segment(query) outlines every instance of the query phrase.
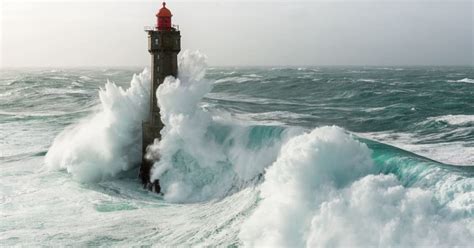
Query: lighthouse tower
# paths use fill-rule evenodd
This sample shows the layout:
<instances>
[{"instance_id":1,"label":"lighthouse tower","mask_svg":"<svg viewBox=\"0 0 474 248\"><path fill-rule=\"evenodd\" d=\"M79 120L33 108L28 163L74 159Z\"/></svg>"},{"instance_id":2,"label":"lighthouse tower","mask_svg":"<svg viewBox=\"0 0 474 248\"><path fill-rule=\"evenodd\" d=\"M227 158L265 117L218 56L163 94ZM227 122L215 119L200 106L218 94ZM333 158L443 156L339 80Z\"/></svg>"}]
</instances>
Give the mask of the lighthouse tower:
<instances>
[{"instance_id":1,"label":"lighthouse tower","mask_svg":"<svg viewBox=\"0 0 474 248\"><path fill-rule=\"evenodd\" d=\"M164 79L168 76L172 76L177 77L178 71L178 63L177 56L180 51L180 32L177 26L172 24L172 13L167 7L164 1L162 7L156 15L157 19L156 26L144 28L148 35L148 50L151 55L151 80L150 103L150 112L148 120L142 124L143 132L143 158L139 176L144 186L145 187L156 192L160 192L160 188L158 180L150 182L150 172L153 162L145 158L146 150L147 146L153 143L155 138L161 139L160 132L164 125L161 120L160 114L160 110L157 103L156 92L159 85L163 83Z\"/></svg>"}]
</instances>

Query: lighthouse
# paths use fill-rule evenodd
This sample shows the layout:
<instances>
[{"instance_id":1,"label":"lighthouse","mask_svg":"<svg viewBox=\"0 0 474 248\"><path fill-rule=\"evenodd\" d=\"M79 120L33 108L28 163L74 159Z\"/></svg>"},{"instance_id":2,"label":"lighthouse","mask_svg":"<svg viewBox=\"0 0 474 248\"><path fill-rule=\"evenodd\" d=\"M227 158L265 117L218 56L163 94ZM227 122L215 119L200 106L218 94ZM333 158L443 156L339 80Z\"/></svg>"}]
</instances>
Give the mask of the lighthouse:
<instances>
[{"instance_id":1,"label":"lighthouse","mask_svg":"<svg viewBox=\"0 0 474 248\"><path fill-rule=\"evenodd\" d=\"M161 139L160 132L164 125L161 120L160 111L157 101L156 92L159 85L163 83L164 79L169 76L177 77L178 71L178 61L177 56L180 51L180 32L178 26L172 24L172 13L166 6L164 1L162 7L156 15L157 20L156 25L144 28L148 35L148 50L151 55L151 80L150 103L150 113L147 121L143 122L142 127L142 134L143 138L142 149L142 164L140 168L139 176L144 187L158 193L161 191L158 180L150 181L150 174L153 162L145 157L147 146L153 143L154 139Z\"/></svg>"}]
</instances>

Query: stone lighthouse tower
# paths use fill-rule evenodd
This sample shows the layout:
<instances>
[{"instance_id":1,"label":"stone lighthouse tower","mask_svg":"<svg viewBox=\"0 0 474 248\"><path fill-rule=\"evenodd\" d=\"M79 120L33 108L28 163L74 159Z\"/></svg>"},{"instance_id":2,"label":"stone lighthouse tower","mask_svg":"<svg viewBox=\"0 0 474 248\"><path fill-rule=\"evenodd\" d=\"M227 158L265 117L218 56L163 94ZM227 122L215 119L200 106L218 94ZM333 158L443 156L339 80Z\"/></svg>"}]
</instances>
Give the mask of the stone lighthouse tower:
<instances>
[{"instance_id":1,"label":"stone lighthouse tower","mask_svg":"<svg viewBox=\"0 0 474 248\"><path fill-rule=\"evenodd\" d=\"M148 50L151 55L151 80L150 103L150 112L148 120L142 124L143 132L143 158L139 176L144 186L145 187L156 192L160 192L160 188L158 180L150 182L150 172L153 162L145 158L146 150L147 146L153 143L155 138L161 139L160 131L164 126L160 117L160 110L157 103L156 92L159 85L163 83L164 79L168 76L172 76L177 77L178 71L178 63L177 56L180 51L180 32L178 26L172 25L172 13L167 7L164 1L162 7L156 15L157 19L156 26L144 28L148 35Z\"/></svg>"}]
</instances>

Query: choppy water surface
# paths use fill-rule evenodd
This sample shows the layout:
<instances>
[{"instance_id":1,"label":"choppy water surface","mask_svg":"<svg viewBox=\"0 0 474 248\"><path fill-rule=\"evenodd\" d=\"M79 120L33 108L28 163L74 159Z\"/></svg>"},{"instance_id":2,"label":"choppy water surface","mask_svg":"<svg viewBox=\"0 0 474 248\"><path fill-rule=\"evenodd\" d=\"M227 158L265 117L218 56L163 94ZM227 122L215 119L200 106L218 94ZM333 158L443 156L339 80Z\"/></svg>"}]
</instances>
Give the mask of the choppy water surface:
<instances>
[{"instance_id":1,"label":"choppy water surface","mask_svg":"<svg viewBox=\"0 0 474 248\"><path fill-rule=\"evenodd\" d=\"M154 164L153 177L160 179L164 192L161 196L143 190L136 177L141 151L141 122L148 116L149 71L138 68L118 69L46 69L2 71L0 79L1 197L0 245L227 245L303 247L378 246L436 246L471 245L474 241L474 73L473 67L404 67L206 68L203 56L198 53L185 53L180 61L180 76L178 80L170 78L157 91L164 123L163 140L150 147L150 155L160 154L161 159Z\"/></svg>"}]
</instances>

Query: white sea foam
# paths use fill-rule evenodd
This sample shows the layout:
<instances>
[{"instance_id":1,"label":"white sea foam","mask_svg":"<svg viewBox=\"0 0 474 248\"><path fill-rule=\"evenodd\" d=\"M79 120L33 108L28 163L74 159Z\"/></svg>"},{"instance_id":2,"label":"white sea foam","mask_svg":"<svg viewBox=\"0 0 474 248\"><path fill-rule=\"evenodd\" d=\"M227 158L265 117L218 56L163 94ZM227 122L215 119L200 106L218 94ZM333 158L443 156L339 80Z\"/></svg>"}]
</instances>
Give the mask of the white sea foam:
<instances>
[{"instance_id":1,"label":"white sea foam","mask_svg":"<svg viewBox=\"0 0 474 248\"><path fill-rule=\"evenodd\" d=\"M324 127L291 139L282 148L277 160L267 171L264 183L260 186L262 200L256 209L241 227L240 237L247 247L354 247L375 246L379 247L394 246L438 246L469 245L474 236L474 224L472 220L455 217L458 209L448 206L440 210L431 191L419 188L404 188L394 175L372 175L373 167L369 149L364 145L354 140L339 127ZM472 209L472 202L467 204Z\"/></svg>"},{"instance_id":2,"label":"white sea foam","mask_svg":"<svg viewBox=\"0 0 474 248\"><path fill-rule=\"evenodd\" d=\"M378 82L374 79L359 79L356 81L361 82L373 83Z\"/></svg>"},{"instance_id":3,"label":"white sea foam","mask_svg":"<svg viewBox=\"0 0 474 248\"><path fill-rule=\"evenodd\" d=\"M358 135L364 137L393 145L400 148L437 161L449 164L458 165L474 165L474 148L469 140L455 140L456 137L466 137L473 130L474 120L474 115L445 115L430 117L417 125L427 125L434 122L441 122L449 124L451 126L456 126L456 130L448 129L444 132L440 132L422 135L417 135L416 133L392 132L378 132L358 133ZM447 136L452 138L454 141L446 142L434 142L431 140L444 140Z\"/></svg>"},{"instance_id":4,"label":"white sea foam","mask_svg":"<svg viewBox=\"0 0 474 248\"><path fill-rule=\"evenodd\" d=\"M253 74L248 74L244 75L245 77L254 78L262 78L263 76L252 73Z\"/></svg>"},{"instance_id":5,"label":"white sea foam","mask_svg":"<svg viewBox=\"0 0 474 248\"><path fill-rule=\"evenodd\" d=\"M474 115L443 115L445 116L440 116L432 117L428 118L428 121L439 121L446 122L451 125L459 125L474 124Z\"/></svg>"},{"instance_id":6,"label":"white sea foam","mask_svg":"<svg viewBox=\"0 0 474 248\"><path fill-rule=\"evenodd\" d=\"M372 108L363 108L362 110L366 112L376 112L385 110L387 107L374 107Z\"/></svg>"},{"instance_id":7,"label":"white sea foam","mask_svg":"<svg viewBox=\"0 0 474 248\"><path fill-rule=\"evenodd\" d=\"M251 81L255 80L255 78L250 76L245 76L241 77L226 77L215 81L215 84L226 83L242 83Z\"/></svg>"},{"instance_id":8,"label":"white sea foam","mask_svg":"<svg viewBox=\"0 0 474 248\"><path fill-rule=\"evenodd\" d=\"M373 132L369 133L357 133L357 135L363 137L392 145L419 155L444 163L456 165L474 165L474 147L468 144L470 143L464 141L431 143L421 142L422 138L414 134L398 132L397 133L387 132ZM440 133L439 136L445 135L444 133ZM459 128L456 132L460 132Z\"/></svg>"},{"instance_id":9,"label":"white sea foam","mask_svg":"<svg viewBox=\"0 0 474 248\"><path fill-rule=\"evenodd\" d=\"M303 118L314 118L314 115L304 114L298 114L293 112L285 111L269 111L271 112L249 113L234 113L233 116L240 120L244 120L249 123L263 123L269 125L285 125L285 121L292 120L297 120Z\"/></svg>"},{"instance_id":10,"label":"white sea foam","mask_svg":"<svg viewBox=\"0 0 474 248\"><path fill-rule=\"evenodd\" d=\"M462 79L456 81L458 82L469 83L474 83L474 79L466 78Z\"/></svg>"},{"instance_id":11,"label":"white sea foam","mask_svg":"<svg viewBox=\"0 0 474 248\"><path fill-rule=\"evenodd\" d=\"M118 173L129 169L141 161L141 123L147 116L149 109L149 96L150 74L146 68L140 75L134 75L129 89L125 90L109 81L99 93L101 104L98 112L75 125L67 128L56 137L45 158L45 163L49 168L58 169L66 169L76 179L83 182L98 181L112 177Z\"/></svg>"}]
</instances>

